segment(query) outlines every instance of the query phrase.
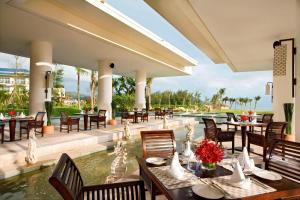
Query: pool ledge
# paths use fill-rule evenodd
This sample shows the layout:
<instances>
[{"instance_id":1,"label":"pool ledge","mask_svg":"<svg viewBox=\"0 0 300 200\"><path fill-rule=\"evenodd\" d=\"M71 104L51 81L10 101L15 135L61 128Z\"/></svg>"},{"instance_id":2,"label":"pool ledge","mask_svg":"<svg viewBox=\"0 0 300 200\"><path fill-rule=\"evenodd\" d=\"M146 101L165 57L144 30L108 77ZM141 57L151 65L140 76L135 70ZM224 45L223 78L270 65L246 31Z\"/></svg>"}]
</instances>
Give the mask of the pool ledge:
<instances>
[{"instance_id":1,"label":"pool ledge","mask_svg":"<svg viewBox=\"0 0 300 200\"><path fill-rule=\"evenodd\" d=\"M38 154L37 156L39 161L35 164L31 165L27 165L25 161L26 152L28 140L24 139L23 140L9 143L0 144L0 180L43 168L56 163L62 152L66 152L73 158L79 157L100 151L102 151L113 146L113 142L123 137L123 125L118 125L116 126L107 126L107 128L94 129L86 131L73 131L69 133L63 132L59 132L59 127L55 125L55 133L50 135L46 135L42 138L38 136L37 148ZM139 137L141 130L149 130L162 129L163 124L163 120L155 120L151 118L147 123L130 124L130 128L133 136ZM186 124L190 123L194 124L195 122L194 118L184 117L174 117L173 119L169 119L168 126L173 129L184 126ZM120 121L117 122L120 124Z\"/></svg>"}]
</instances>

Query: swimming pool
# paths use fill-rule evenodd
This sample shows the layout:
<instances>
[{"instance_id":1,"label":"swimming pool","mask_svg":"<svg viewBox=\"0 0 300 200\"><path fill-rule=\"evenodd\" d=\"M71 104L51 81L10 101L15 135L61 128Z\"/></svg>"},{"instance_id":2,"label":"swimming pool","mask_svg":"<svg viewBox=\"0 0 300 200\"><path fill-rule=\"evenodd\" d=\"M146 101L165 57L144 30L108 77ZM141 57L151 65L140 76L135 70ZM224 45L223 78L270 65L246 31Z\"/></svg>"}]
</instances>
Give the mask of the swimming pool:
<instances>
[{"instance_id":1,"label":"swimming pool","mask_svg":"<svg viewBox=\"0 0 300 200\"><path fill-rule=\"evenodd\" d=\"M0 181L0 200L17 200L21 199L36 200L51 200L62 199L52 186L48 182L48 178L52 173L54 166L50 166L43 169L28 173L17 176L4 180ZM109 155L113 150L108 150L106 151L102 151L85 156L75 159L75 162L81 173L85 185L99 184L104 183L105 179L110 173L110 169L111 163L115 157L114 155ZM141 156L141 144L140 139L133 139L126 144L128 154L127 163L128 171L127 169L127 174L130 174L138 169L137 163L135 159L136 156ZM185 138L186 131L184 127L175 130L175 135L177 143L181 143ZM203 134L203 124L195 124L195 130L194 139L201 137Z\"/></svg>"}]
</instances>

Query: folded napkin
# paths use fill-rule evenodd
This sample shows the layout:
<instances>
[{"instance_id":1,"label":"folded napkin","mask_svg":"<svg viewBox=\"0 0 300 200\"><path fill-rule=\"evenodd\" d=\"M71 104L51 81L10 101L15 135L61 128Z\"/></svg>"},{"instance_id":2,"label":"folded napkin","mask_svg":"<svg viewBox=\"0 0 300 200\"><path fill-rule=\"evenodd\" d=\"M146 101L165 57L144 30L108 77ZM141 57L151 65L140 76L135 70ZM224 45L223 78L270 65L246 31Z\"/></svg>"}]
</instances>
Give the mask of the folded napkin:
<instances>
[{"instance_id":1,"label":"folded napkin","mask_svg":"<svg viewBox=\"0 0 300 200\"><path fill-rule=\"evenodd\" d=\"M252 121L252 123L257 123L257 118L255 116Z\"/></svg>"},{"instance_id":2,"label":"folded napkin","mask_svg":"<svg viewBox=\"0 0 300 200\"><path fill-rule=\"evenodd\" d=\"M80 114L84 114L83 110L81 110Z\"/></svg>"},{"instance_id":3,"label":"folded napkin","mask_svg":"<svg viewBox=\"0 0 300 200\"><path fill-rule=\"evenodd\" d=\"M21 111L20 117L23 118L25 117L24 113L22 112Z\"/></svg>"},{"instance_id":4,"label":"folded napkin","mask_svg":"<svg viewBox=\"0 0 300 200\"><path fill-rule=\"evenodd\" d=\"M183 180L184 178L184 168L180 165L178 153L176 152L175 152L172 160L171 163L169 171L169 175L174 178L179 180Z\"/></svg>"},{"instance_id":5,"label":"folded napkin","mask_svg":"<svg viewBox=\"0 0 300 200\"><path fill-rule=\"evenodd\" d=\"M230 122L233 123L235 122L233 118L231 116L231 118Z\"/></svg>"},{"instance_id":6,"label":"folded napkin","mask_svg":"<svg viewBox=\"0 0 300 200\"><path fill-rule=\"evenodd\" d=\"M3 113L0 113L0 120L3 120L4 118Z\"/></svg>"},{"instance_id":7,"label":"folded napkin","mask_svg":"<svg viewBox=\"0 0 300 200\"><path fill-rule=\"evenodd\" d=\"M235 183L240 182L245 180L245 177L241 167L239 163L240 162L235 162L233 168L233 173L230 178L231 183Z\"/></svg>"},{"instance_id":8,"label":"folded napkin","mask_svg":"<svg viewBox=\"0 0 300 200\"><path fill-rule=\"evenodd\" d=\"M240 164L240 165L244 167L245 163L245 162L249 162L249 158L250 160L247 149L246 147L243 147L243 150L241 154L239 154L238 159L238 160Z\"/></svg>"},{"instance_id":9,"label":"folded napkin","mask_svg":"<svg viewBox=\"0 0 300 200\"><path fill-rule=\"evenodd\" d=\"M186 143L186 147L183 153L184 156L189 157L192 153L193 155L193 153L190 146L190 141L187 141Z\"/></svg>"}]
</instances>

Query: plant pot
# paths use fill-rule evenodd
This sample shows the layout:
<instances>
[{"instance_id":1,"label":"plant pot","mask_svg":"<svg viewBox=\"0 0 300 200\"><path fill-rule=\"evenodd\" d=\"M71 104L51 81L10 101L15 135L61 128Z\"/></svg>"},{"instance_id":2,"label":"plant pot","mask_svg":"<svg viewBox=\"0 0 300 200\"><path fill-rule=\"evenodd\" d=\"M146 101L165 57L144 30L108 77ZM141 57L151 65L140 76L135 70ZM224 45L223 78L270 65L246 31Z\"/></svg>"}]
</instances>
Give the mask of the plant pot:
<instances>
[{"instance_id":1,"label":"plant pot","mask_svg":"<svg viewBox=\"0 0 300 200\"><path fill-rule=\"evenodd\" d=\"M113 126L117 125L117 120L113 119L110 119L108 122L108 124Z\"/></svg>"},{"instance_id":2,"label":"plant pot","mask_svg":"<svg viewBox=\"0 0 300 200\"><path fill-rule=\"evenodd\" d=\"M285 134L284 136L284 140L289 141L295 142L295 135L293 134Z\"/></svg>"},{"instance_id":3,"label":"plant pot","mask_svg":"<svg viewBox=\"0 0 300 200\"><path fill-rule=\"evenodd\" d=\"M54 132L54 125L50 125L48 126L43 126L43 133L46 134L53 134Z\"/></svg>"}]
</instances>

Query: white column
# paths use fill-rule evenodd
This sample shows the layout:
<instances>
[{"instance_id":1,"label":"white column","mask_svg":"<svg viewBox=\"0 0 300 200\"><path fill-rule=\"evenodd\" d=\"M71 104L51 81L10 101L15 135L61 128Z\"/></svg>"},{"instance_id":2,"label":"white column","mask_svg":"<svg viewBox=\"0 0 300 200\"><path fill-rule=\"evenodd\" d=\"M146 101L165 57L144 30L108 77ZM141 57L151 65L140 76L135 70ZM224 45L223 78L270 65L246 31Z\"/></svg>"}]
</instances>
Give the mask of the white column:
<instances>
[{"instance_id":1,"label":"white column","mask_svg":"<svg viewBox=\"0 0 300 200\"><path fill-rule=\"evenodd\" d=\"M30 75L29 98L29 114L34 116L37 112L41 111L45 111L45 107L44 104L46 98L45 91L45 79L46 71L51 71L52 59L52 44L48 42L44 41L34 41L31 43L30 56ZM51 93L49 94L47 95L51 95Z\"/></svg>"},{"instance_id":2,"label":"white column","mask_svg":"<svg viewBox=\"0 0 300 200\"><path fill-rule=\"evenodd\" d=\"M285 117L283 104L286 103L294 103L294 100L292 96L292 43L291 41L281 42L282 45L285 44L287 45L287 51L286 70L286 74L283 76L273 76L273 103L274 121L280 121L284 122L285 121ZM294 129L293 125L295 124L292 124L292 130L294 133Z\"/></svg>"},{"instance_id":3,"label":"white column","mask_svg":"<svg viewBox=\"0 0 300 200\"><path fill-rule=\"evenodd\" d=\"M98 64L99 67L98 72L98 90L97 105L98 109L102 109L107 110L107 119L111 119L111 112L112 92L112 69L109 65L113 62L105 61L99 61Z\"/></svg>"},{"instance_id":4,"label":"white column","mask_svg":"<svg viewBox=\"0 0 300 200\"><path fill-rule=\"evenodd\" d=\"M144 71L140 70L136 72L135 83L135 107L139 109L145 108L146 107L145 104L146 103L145 96L146 78L146 73Z\"/></svg>"},{"instance_id":5,"label":"white column","mask_svg":"<svg viewBox=\"0 0 300 200\"><path fill-rule=\"evenodd\" d=\"M300 23L299 25L300 19L299 20L300 14L300 2L299 0L297 1L296 10L296 30L295 45L297 49L295 65L297 82L296 89L295 109L295 117L296 121L295 126L295 137L296 141L300 142L300 124L298 120L300 119L300 50Z\"/></svg>"}]
</instances>

